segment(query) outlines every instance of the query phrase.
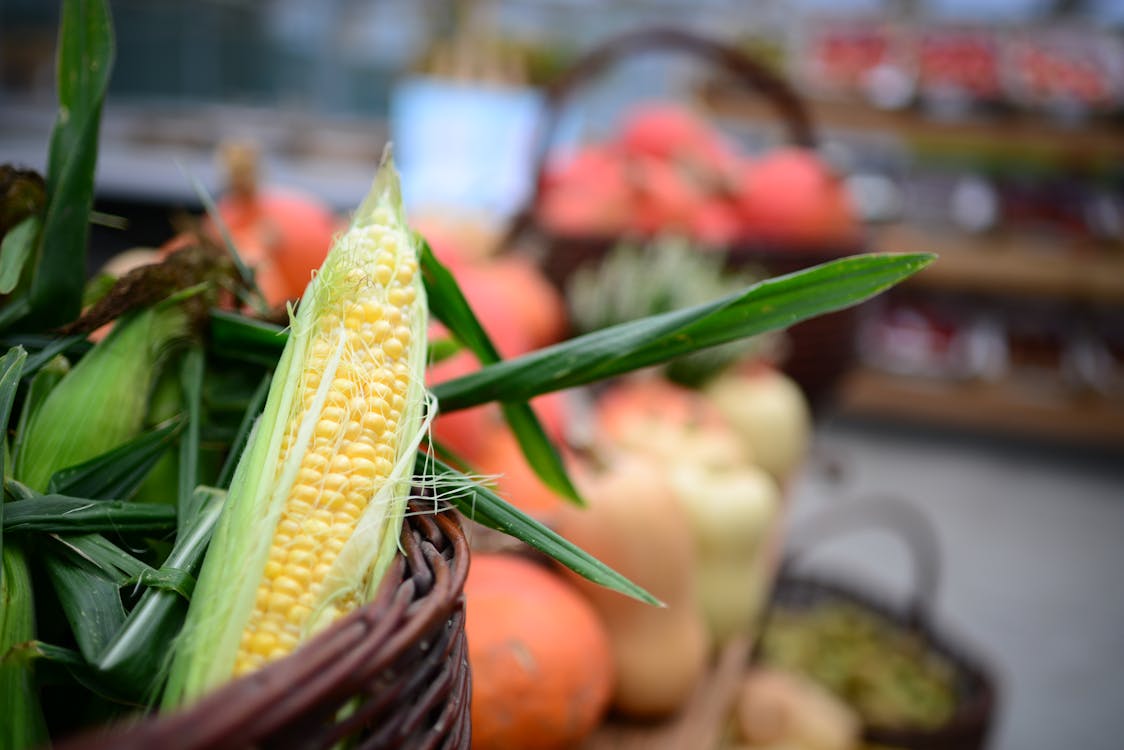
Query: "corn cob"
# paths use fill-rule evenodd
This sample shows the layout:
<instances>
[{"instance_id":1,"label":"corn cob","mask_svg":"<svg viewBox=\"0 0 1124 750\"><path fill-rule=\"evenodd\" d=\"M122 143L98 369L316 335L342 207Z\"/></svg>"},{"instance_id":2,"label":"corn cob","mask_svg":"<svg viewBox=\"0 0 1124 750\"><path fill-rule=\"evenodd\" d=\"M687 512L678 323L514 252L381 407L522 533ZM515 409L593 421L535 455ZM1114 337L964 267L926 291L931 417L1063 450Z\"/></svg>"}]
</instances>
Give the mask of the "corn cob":
<instances>
[{"instance_id":1,"label":"corn cob","mask_svg":"<svg viewBox=\"0 0 1124 750\"><path fill-rule=\"evenodd\" d=\"M263 412L240 459L218 529L212 541L174 657L164 703L171 707L293 651L303 640L371 597L396 550L417 448L423 435L426 306L414 240L404 221L396 171L388 157L347 232L340 236L301 300Z\"/></svg>"}]
</instances>

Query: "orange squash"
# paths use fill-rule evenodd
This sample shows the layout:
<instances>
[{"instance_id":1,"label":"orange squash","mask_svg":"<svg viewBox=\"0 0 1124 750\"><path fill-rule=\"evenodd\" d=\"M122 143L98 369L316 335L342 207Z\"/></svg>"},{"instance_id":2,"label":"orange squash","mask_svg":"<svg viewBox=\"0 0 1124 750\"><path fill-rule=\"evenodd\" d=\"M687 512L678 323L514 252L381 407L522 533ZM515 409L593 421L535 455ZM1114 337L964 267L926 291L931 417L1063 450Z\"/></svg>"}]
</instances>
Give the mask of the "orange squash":
<instances>
[{"instance_id":1,"label":"orange squash","mask_svg":"<svg viewBox=\"0 0 1124 750\"><path fill-rule=\"evenodd\" d=\"M473 679L471 713L473 750L564 750L578 746L599 724L608 708L614 677L608 635L594 608L570 585L547 568L512 554L474 553L465 586L466 632Z\"/></svg>"},{"instance_id":2,"label":"orange squash","mask_svg":"<svg viewBox=\"0 0 1124 750\"><path fill-rule=\"evenodd\" d=\"M314 271L320 267L330 247L338 226L336 217L326 204L311 194L293 189L258 185L258 155L255 147L247 144L230 144L224 147L222 155L228 174L228 190L217 203L218 212L245 262L255 268L259 285L268 303L275 305L302 295ZM209 220L206 227L219 240L217 228Z\"/></svg>"}]
</instances>

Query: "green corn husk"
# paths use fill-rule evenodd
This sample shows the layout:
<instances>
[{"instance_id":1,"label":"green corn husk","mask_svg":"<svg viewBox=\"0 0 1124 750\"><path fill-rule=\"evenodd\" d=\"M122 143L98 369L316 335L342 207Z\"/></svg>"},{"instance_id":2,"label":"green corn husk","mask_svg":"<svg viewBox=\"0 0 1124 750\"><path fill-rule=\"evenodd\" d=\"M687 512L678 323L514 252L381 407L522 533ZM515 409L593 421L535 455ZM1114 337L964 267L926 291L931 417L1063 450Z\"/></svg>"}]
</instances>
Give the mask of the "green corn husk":
<instances>
[{"instance_id":1,"label":"green corn husk","mask_svg":"<svg viewBox=\"0 0 1124 750\"><path fill-rule=\"evenodd\" d=\"M142 429L160 363L174 343L188 335L188 317L179 304L162 304L143 310L120 320L105 339L100 342L63 377L28 419L14 469L14 477L38 492L46 491L51 476L60 469L84 462L118 446L137 436Z\"/></svg>"},{"instance_id":2,"label":"green corn husk","mask_svg":"<svg viewBox=\"0 0 1124 750\"><path fill-rule=\"evenodd\" d=\"M291 330L272 381L263 412L251 434L235 470L225 508L207 554L182 633L177 641L163 702L168 709L185 703L233 678L245 628L251 620L259 587L266 575L271 543L305 456L312 448L311 433L318 425L333 387L306 384L307 373L323 365L313 352L328 349L340 369L341 356L358 346L355 335L343 326L325 322L357 300L390 294L370 272L376 257L362 238L381 232L394 238L401 262L417 264L417 244L405 223L396 171L388 156L346 233L336 240L320 271L310 283L291 322ZM393 469L372 488L372 495L333 564L301 630L301 641L373 596L398 547L405 506L412 483L415 456L425 432L426 299L419 271L411 279L414 297L408 308L409 345L404 357L408 373L404 410L392 438L396 447ZM316 383L327 383L332 372L317 370ZM287 434L294 440L286 452L281 444Z\"/></svg>"},{"instance_id":3,"label":"green corn husk","mask_svg":"<svg viewBox=\"0 0 1124 750\"><path fill-rule=\"evenodd\" d=\"M30 574L24 552L18 545L8 543L3 549L0 576L0 714L4 717L0 724L0 747L13 749L38 747L46 741L47 732L29 662L30 654L24 646L34 638L34 610Z\"/></svg>"},{"instance_id":4,"label":"green corn husk","mask_svg":"<svg viewBox=\"0 0 1124 750\"><path fill-rule=\"evenodd\" d=\"M0 633L0 718L0 748L15 750L39 746L46 740L47 732L35 684L30 653L26 647L35 635L34 604L30 572L23 547L5 538L0 528ZM26 352L17 346L0 358L0 424L5 425L5 434L21 373L26 361ZM0 476L7 475L8 447L4 438L0 462ZM39 374L35 380L42 384L53 376L48 372ZM0 519L4 510L4 496L0 494Z\"/></svg>"},{"instance_id":5,"label":"green corn husk","mask_svg":"<svg viewBox=\"0 0 1124 750\"><path fill-rule=\"evenodd\" d=\"M158 363L174 342L188 333L188 319L179 304L163 304L126 317L74 367L69 369L64 359L55 357L32 378L16 435L12 477L38 492L46 492L55 472L94 458L136 437L143 424ZM29 572L22 540L14 540L4 548L4 612L0 614L0 648L5 654L0 681L0 708L6 708L4 715L17 718L5 726L0 746L17 748L43 745L46 735L30 665L30 651L19 647L35 638L34 606ZM63 609L76 634L85 633L88 613L63 601ZM58 560L48 556L43 563L57 586Z\"/></svg>"}]
</instances>

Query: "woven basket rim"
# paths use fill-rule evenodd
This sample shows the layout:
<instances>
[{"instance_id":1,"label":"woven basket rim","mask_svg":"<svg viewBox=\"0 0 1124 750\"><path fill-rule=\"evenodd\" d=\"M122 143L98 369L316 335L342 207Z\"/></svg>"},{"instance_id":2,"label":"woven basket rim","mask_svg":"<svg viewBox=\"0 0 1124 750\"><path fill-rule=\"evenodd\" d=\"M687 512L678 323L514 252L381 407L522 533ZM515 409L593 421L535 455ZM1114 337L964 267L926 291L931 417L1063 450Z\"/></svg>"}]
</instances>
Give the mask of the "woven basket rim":
<instances>
[{"instance_id":1,"label":"woven basket rim","mask_svg":"<svg viewBox=\"0 0 1124 750\"><path fill-rule=\"evenodd\" d=\"M98 728L55 745L60 750L100 750L155 747L200 750L207 748L238 748L262 744L271 734L295 725L297 734L320 738L308 746L329 746L343 738L356 722L345 719L335 726L318 729L354 697L364 693L380 671L395 667L407 671L410 647L440 630L463 630L463 589L471 553L458 513L447 505L411 501L403 527L400 550L374 599L316 635L294 653L207 694L194 703L177 711L146 716L106 728ZM467 704L467 662L451 688ZM467 738L467 726L443 728ZM444 540L443 549L422 543Z\"/></svg>"}]
</instances>

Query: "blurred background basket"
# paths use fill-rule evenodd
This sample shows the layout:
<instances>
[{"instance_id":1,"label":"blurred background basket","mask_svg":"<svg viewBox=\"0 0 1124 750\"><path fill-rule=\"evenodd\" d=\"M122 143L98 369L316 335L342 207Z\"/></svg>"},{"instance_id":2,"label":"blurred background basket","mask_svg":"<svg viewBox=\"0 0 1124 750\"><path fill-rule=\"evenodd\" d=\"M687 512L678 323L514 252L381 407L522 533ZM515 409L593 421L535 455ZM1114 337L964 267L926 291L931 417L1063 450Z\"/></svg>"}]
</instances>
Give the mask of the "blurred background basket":
<instances>
[{"instance_id":1,"label":"blurred background basket","mask_svg":"<svg viewBox=\"0 0 1124 750\"><path fill-rule=\"evenodd\" d=\"M548 172L554 142L567 107L579 92L615 65L637 55L655 52L678 52L695 58L730 76L735 85L764 98L780 120L789 145L811 150L819 144L805 104L786 80L739 49L687 31L669 28L650 28L613 37L584 55L545 89L543 113L533 150L533 177L529 201L510 223L500 247L509 250L530 239L538 251L540 262L548 277L562 290L577 268L601 261L623 237L557 233L543 221L540 208L549 178ZM859 313L853 308L803 322L788 329L789 347L783 367L801 386L816 409L830 400L836 384L855 362ZM766 241L737 240L726 248L726 261L731 268L750 267L769 276L782 275L863 250L860 240L851 243L790 246Z\"/></svg>"},{"instance_id":2,"label":"blurred background basket","mask_svg":"<svg viewBox=\"0 0 1124 750\"><path fill-rule=\"evenodd\" d=\"M862 727L862 741L873 745L911 750L984 750L999 706L998 688L990 668L980 656L936 623L933 610L939 582L940 560L937 537L926 517L913 506L893 499L883 498L862 502L845 502L819 513L794 529L793 534L798 540L780 567L769 606L763 616L762 637L757 641L753 660L765 664L769 628L782 613L807 613L820 606L848 607L918 644L924 653L951 668L951 684L954 703L947 720L932 728L883 725L867 720ZM842 577L796 572L797 563L819 542L844 531L861 531L871 529L888 530L903 541L913 564L914 587L905 604L895 604L866 585Z\"/></svg>"},{"instance_id":3,"label":"blurred background basket","mask_svg":"<svg viewBox=\"0 0 1124 750\"><path fill-rule=\"evenodd\" d=\"M458 515L449 508L413 502L401 535L401 551L376 599L315 637L293 654L214 692L187 709L73 739L59 746L67 750L154 748L192 750L257 747L282 748L329 748L348 741L353 747L383 750L456 750L469 747L470 674L464 628L463 584L468 571L469 549Z\"/></svg>"}]
</instances>

